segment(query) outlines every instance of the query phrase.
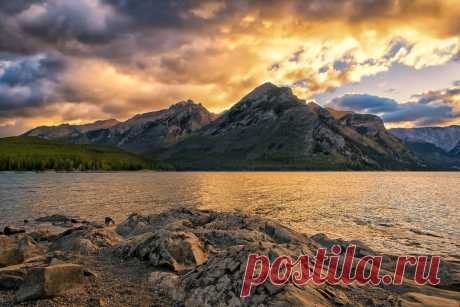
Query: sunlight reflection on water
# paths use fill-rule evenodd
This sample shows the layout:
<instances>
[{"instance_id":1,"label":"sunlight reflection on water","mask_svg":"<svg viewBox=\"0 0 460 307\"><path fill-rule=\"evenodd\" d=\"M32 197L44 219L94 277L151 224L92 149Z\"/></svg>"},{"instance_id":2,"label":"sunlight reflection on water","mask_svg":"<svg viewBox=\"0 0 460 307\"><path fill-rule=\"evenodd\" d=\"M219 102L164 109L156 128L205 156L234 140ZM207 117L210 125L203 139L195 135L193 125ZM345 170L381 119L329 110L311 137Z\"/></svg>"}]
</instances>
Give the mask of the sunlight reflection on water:
<instances>
[{"instance_id":1,"label":"sunlight reflection on water","mask_svg":"<svg viewBox=\"0 0 460 307\"><path fill-rule=\"evenodd\" d=\"M391 252L441 253L445 255L460 255L460 173L384 172L278 172L274 173L242 172L217 173L207 172L186 173L136 172L106 173L0 173L0 226L46 215L58 213L100 220L109 215L120 223L130 212L153 213L180 206L194 207L222 211L240 210L273 219L297 230L311 234L322 232L334 237L361 240L377 250Z\"/></svg>"}]
</instances>

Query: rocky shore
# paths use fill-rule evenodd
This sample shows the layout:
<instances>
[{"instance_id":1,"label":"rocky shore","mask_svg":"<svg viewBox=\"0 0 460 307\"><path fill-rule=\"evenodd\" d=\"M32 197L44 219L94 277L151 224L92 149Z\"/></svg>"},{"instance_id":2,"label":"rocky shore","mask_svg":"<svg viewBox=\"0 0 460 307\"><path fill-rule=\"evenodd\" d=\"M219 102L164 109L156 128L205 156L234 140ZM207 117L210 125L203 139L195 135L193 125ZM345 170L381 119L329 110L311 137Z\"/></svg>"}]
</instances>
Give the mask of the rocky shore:
<instances>
[{"instance_id":1,"label":"rocky shore","mask_svg":"<svg viewBox=\"0 0 460 307\"><path fill-rule=\"evenodd\" d=\"M42 217L17 225L5 227L0 236L0 306L460 306L460 259L441 262L441 285L435 287L417 285L409 280L413 271L409 270L405 283L401 286L314 285L310 284L300 287L289 284L282 286L275 286L267 282L252 289L252 295L244 300L240 295L247 258L250 253L266 254L271 258L281 255L288 255L295 258L301 255L313 256L319 247L331 248L335 243L344 247L351 242L330 239L322 234L309 237L271 221L240 213L221 213L180 208L149 216L131 214L124 222L117 224L108 217L101 223L57 215ZM352 242L358 246L356 258L377 254L360 242ZM390 273L394 267L395 256L386 255L382 268Z\"/></svg>"}]
</instances>

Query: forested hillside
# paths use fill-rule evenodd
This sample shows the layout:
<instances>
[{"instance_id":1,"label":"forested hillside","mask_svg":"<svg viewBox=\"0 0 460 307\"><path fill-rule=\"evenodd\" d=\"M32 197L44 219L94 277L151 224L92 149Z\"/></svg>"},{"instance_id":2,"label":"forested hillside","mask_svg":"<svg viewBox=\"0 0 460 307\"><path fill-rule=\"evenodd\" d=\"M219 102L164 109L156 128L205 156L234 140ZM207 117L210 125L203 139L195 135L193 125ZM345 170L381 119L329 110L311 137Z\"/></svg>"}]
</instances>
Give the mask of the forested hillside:
<instances>
[{"instance_id":1,"label":"forested hillside","mask_svg":"<svg viewBox=\"0 0 460 307\"><path fill-rule=\"evenodd\" d=\"M94 145L81 145L65 144L60 142L47 140L34 137L18 137L0 138L0 170L43 170L84 171L99 170L106 171L152 169L152 164L137 156L114 148Z\"/></svg>"}]
</instances>

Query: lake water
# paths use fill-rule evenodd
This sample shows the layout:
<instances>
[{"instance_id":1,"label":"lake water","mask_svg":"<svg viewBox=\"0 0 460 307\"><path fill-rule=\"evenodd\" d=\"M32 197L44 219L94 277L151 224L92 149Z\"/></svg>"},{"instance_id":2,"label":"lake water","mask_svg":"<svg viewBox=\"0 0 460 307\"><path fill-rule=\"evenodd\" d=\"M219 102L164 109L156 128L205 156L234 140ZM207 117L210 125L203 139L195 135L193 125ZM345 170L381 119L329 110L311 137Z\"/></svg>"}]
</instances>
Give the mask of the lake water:
<instances>
[{"instance_id":1,"label":"lake water","mask_svg":"<svg viewBox=\"0 0 460 307\"><path fill-rule=\"evenodd\" d=\"M18 173L0 173L0 226L11 224L21 224L23 220L51 214L64 214L102 221L107 215L120 222L131 212L154 213L181 206L226 211L238 210L273 219L287 226L308 234L325 233L334 238L357 239L382 252L399 253L416 253L450 255L460 255L460 173L422 172L257 172L180 172L60 173Z\"/></svg>"}]
</instances>

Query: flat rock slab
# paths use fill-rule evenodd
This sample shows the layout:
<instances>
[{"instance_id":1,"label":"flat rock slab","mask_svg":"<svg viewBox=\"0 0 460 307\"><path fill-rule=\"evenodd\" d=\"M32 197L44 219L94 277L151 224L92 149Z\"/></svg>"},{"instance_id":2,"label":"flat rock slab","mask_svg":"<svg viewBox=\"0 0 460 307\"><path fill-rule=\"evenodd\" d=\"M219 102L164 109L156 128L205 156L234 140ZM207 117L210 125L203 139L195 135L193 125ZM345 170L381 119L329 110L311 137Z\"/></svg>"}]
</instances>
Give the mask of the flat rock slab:
<instances>
[{"instance_id":1,"label":"flat rock slab","mask_svg":"<svg viewBox=\"0 0 460 307\"><path fill-rule=\"evenodd\" d=\"M45 267L40 267L29 269L22 285L16 293L16 298L18 302L58 296L65 294L71 291L76 291L81 289L84 284L84 274L82 266L74 264L61 264Z\"/></svg>"},{"instance_id":2,"label":"flat rock slab","mask_svg":"<svg viewBox=\"0 0 460 307\"><path fill-rule=\"evenodd\" d=\"M16 238L0 235L0 267L4 267L19 264L23 262L24 260L34 256L40 253L41 251L34 240L26 235L21 238Z\"/></svg>"},{"instance_id":3,"label":"flat rock slab","mask_svg":"<svg viewBox=\"0 0 460 307\"><path fill-rule=\"evenodd\" d=\"M408 293L403 295L398 304L402 307L442 307L440 306L447 307L460 307L460 301L457 300L434 296L430 296L420 293Z\"/></svg>"}]
</instances>

